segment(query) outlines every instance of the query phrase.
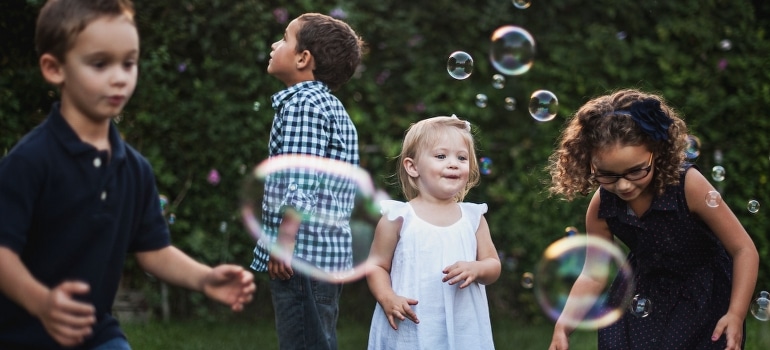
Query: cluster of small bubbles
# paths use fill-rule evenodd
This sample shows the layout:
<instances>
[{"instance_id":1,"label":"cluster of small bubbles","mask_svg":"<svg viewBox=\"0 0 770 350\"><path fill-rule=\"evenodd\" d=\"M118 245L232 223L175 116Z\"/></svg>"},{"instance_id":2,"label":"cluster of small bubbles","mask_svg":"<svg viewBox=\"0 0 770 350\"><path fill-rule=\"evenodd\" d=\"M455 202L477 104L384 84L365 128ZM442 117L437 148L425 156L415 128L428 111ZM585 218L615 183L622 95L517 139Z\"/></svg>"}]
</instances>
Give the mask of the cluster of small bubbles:
<instances>
[{"instance_id":1,"label":"cluster of small bubbles","mask_svg":"<svg viewBox=\"0 0 770 350\"><path fill-rule=\"evenodd\" d=\"M514 111L516 108L516 102L515 98L511 97L506 97L504 100L504 108L509 111Z\"/></svg>"},{"instance_id":2,"label":"cluster of small bubbles","mask_svg":"<svg viewBox=\"0 0 770 350\"><path fill-rule=\"evenodd\" d=\"M619 40L625 40L627 37L627 33L624 31L620 31L616 33L616 38Z\"/></svg>"},{"instance_id":3,"label":"cluster of small bubbles","mask_svg":"<svg viewBox=\"0 0 770 350\"><path fill-rule=\"evenodd\" d=\"M715 190L711 190L706 194L705 199L706 205L712 208L716 208L717 207L722 203L722 199L720 194L719 192Z\"/></svg>"},{"instance_id":4,"label":"cluster of small bubbles","mask_svg":"<svg viewBox=\"0 0 770 350\"><path fill-rule=\"evenodd\" d=\"M747 205L747 208L750 213L755 214L759 211L760 205L760 203L756 200L752 199L751 201L750 199Z\"/></svg>"},{"instance_id":5,"label":"cluster of small bubbles","mask_svg":"<svg viewBox=\"0 0 770 350\"><path fill-rule=\"evenodd\" d=\"M479 160L479 165L480 173L483 175L490 175L492 172L492 162L491 158L485 157L481 157Z\"/></svg>"},{"instance_id":6,"label":"cluster of small bubbles","mask_svg":"<svg viewBox=\"0 0 770 350\"><path fill-rule=\"evenodd\" d=\"M506 80L505 77L501 74L494 74L492 78L492 86L496 89L503 89L505 85Z\"/></svg>"},{"instance_id":7,"label":"cluster of small bubbles","mask_svg":"<svg viewBox=\"0 0 770 350\"><path fill-rule=\"evenodd\" d=\"M483 94L477 94L475 97L475 102L476 106L480 108L484 108L487 107L488 102L488 98L487 95Z\"/></svg>"},{"instance_id":8,"label":"cluster of small bubbles","mask_svg":"<svg viewBox=\"0 0 770 350\"><path fill-rule=\"evenodd\" d=\"M530 272L524 272L522 275L521 280L521 284L523 288L529 289L533 288L534 284L534 274Z\"/></svg>"},{"instance_id":9,"label":"cluster of small bubbles","mask_svg":"<svg viewBox=\"0 0 770 350\"><path fill-rule=\"evenodd\" d=\"M578 229L577 228L573 226L570 226L565 228L565 236L570 237L570 236L574 236L579 233Z\"/></svg>"},{"instance_id":10,"label":"cluster of small bubbles","mask_svg":"<svg viewBox=\"0 0 770 350\"><path fill-rule=\"evenodd\" d=\"M212 185L217 185L220 181L221 180L219 172L215 169L211 169L207 176L207 182Z\"/></svg>"},{"instance_id":11,"label":"cluster of small bubbles","mask_svg":"<svg viewBox=\"0 0 770 350\"><path fill-rule=\"evenodd\" d=\"M473 60L471 56L467 53L463 51L454 51L449 57L447 64L447 71L451 77L458 80L462 80L468 78L472 74L473 70Z\"/></svg>"},{"instance_id":12,"label":"cluster of small bubbles","mask_svg":"<svg viewBox=\"0 0 770 350\"><path fill-rule=\"evenodd\" d=\"M553 320L557 320L573 328L594 329L605 327L617 321L624 313L632 297L635 286L632 269L627 262L623 251L611 241L591 235L577 234L572 236L564 237L549 245L544 252L535 272L537 279L534 286L535 295L539 304L546 316ZM596 281L606 281L593 291L570 296L570 291L578 278L589 278ZM574 312L564 309L568 302L576 308L571 310L583 310L586 312Z\"/></svg>"},{"instance_id":13,"label":"cluster of small bubbles","mask_svg":"<svg viewBox=\"0 0 770 350\"><path fill-rule=\"evenodd\" d=\"M512 0L512 4L518 9L526 9L530 7L531 3L529 0Z\"/></svg>"},{"instance_id":14,"label":"cluster of small bubbles","mask_svg":"<svg viewBox=\"0 0 770 350\"><path fill-rule=\"evenodd\" d=\"M259 101L255 101L253 105L253 111L257 112L259 111L261 107L261 103Z\"/></svg>"},{"instance_id":15,"label":"cluster of small bubbles","mask_svg":"<svg viewBox=\"0 0 770 350\"><path fill-rule=\"evenodd\" d=\"M759 297L752 303L751 308L751 312L754 317L758 320L762 321L766 321L770 320L770 294L766 291L761 291Z\"/></svg>"},{"instance_id":16,"label":"cluster of small bubbles","mask_svg":"<svg viewBox=\"0 0 770 350\"><path fill-rule=\"evenodd\" d=\"M652 311L652 302L647 298L641 296L637 294L633 297L629 306L629 310L632 315L641 318L647 317Z\"/></svg>"},{"instance_id":17,"label":"cluster of small bubbles","mask_svg":"<svg viewBox=\"0 0 770 350\"><path fill-rule=\"evenodd\" d=\"M692 135L687 136L688 145L685 150L685 154L686 158L691 160L698 157L700 154L700 147L701 143L699 137Z\"/></svg>"},{"instance_id":18,"label":"cluster of small bubbles","mask_svg":"<svg viewBox=\"0 0 770 350\"><path fill-rule=\"evenodd\" d=\"M535 51L535 41L528 31L522 28L515 26L507 25L499 28L494 31L491 38L490 60L494 68L499 72L508 75L520 75L526 73L531 67L533 63Z\"/></svg>"},{"instance_id":19,"label":"cluster of small bubbles","mask_svg":"<svg viewBox=\"0 0 770 350\"><path fill-rule=\"evenodd\" d=\"M725 169L721 165L717 165L712 168L712 170L711 175L713 180L719 182L723 181L725 178Z\"/></svg>"},{"instance_id":20,"label":"cluster of small bubbles","mask_svg":"<svg viewBox=\"0 0 770 350\"><path fill-rule=\"evenodd\" d=\"M732 46L732 44L730 40L726 39L719 41L719 46L721 50L726 51L727 51L731 50Z\"/></svg>"},{"instance_id":21,"label":"cluster of small bubbles","mask_svg":"<svg viewBox=\"0 0 770 350\"><path fill-rule=\"evenodd\" d=\"M553 93L547 90L538 90L533 92L530 98L529 109L530 114L536 121L545 122L554 119L557 113L558 107L558 99Z\"/></svg>"}]
</instances>

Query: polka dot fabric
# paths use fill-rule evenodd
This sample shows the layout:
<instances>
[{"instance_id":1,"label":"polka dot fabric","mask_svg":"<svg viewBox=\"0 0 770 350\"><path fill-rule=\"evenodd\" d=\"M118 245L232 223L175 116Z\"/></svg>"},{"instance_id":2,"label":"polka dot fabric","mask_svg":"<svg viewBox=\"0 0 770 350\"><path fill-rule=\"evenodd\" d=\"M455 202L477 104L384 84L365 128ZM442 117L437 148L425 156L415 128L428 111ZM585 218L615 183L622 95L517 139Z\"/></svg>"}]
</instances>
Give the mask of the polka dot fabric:
<instances>
[{"instance_id":1,"label":"polka dot fabric","mask_svg":"<svg viewBox=\"0 0 770 350\"><path fill-rule=\"evenodd\" d=\"M718 320L726 313L730 301L732 261L722 245L709 228L697 217L690 212L686 202L684 190L684 173L694 165L688 164L682 172L680 184L667 187L663 195L656 196L647 212L638 217L631 211L626 202L608 191L600 189L600 204L599 217L606 219L611 233L630 248L628 258L636 278L635 295L648 299L652 305L651 311L645 318L634 315L628 310L618 322L599 331L598 349L723 349L727 346L725 336L713 343L710 338ZM612 290L612 298L623 297Z\"/></svg>"}]
</instances>

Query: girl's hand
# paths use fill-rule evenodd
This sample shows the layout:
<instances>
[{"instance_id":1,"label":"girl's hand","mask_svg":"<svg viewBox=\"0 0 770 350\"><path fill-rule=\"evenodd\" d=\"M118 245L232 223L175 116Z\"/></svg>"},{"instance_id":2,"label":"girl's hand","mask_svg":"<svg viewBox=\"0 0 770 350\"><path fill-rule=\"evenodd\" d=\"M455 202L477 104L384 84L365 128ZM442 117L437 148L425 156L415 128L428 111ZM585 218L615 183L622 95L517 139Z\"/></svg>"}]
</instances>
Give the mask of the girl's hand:
<instances>
[{"instance_id":1,"label":"girl's hand","mask_svg":"<svg viewBox=\"0 0 770 350\"><path fill-rule=\"evenodd\" d=\"M475 262L459 261L449 266L445 267L442 271L445 275L442 280L442 282L448 282L451 286L461 281L465 281L459 287L460 289L467 287L477 279L481 272L480 268L481 266Z\"/></svg>"},{"instance_id":2,"label":"girl's hand","mask_svg":"<svg viewBox=\"0 0 770 350\"><path fill-rule=\"evenodd\" d=\"M548 349L551 350L568 350L569 348L568 334L562 329L556 327L553 334L551 343Z\"/></svg>"},{"instance_id":3,"label":"girl's hand","mask_svg":"<svg viewBox=\"0 0 770 350\"><path fill-rule=\"evenodd\" d=\"M718 321L711 338L712 341L716 341L724 334L727 340L727 345L726 350L740 350L743 336L743 330L742 326L743 320L742 318L729 313L727 313Z\"/></svg>"},{"instance_id":4,"label":"girl's hand","mask_svg":"<svg viewBox=\"0 0 770 350\"><path fill-rule=\"evenodd\" d=\"M407 318L416 324L419 324L419 320L410 306L419 304L417 300L404 297L393 294L393 296L381 301L380 304L387 318L389 323L394 330L399 329L396 323L396 319L402 321Z\"/></svg>"}]
</instances>

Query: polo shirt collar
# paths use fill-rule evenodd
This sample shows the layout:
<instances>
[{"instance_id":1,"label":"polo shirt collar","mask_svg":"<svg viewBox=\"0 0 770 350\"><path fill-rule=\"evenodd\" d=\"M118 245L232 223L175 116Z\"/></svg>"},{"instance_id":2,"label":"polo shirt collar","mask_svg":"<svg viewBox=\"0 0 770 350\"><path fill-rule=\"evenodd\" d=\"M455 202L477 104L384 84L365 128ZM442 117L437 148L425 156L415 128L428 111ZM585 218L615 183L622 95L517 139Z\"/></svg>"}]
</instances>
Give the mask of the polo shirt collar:
<instances>
[{"instance_id":1,"label":"polo shirt collar","mask_svg":"<svg viewBox=\"0 0 770 350\"><path fill-rule=\"evenodd\" d=\"M95 150L93 146L82 141L72 128L63 117L60 112L60 102L55 102L52 107L47 120L50 130L60 142L65 150L72 155L76 156L86 152ZM118 161L124 159L126 154L125 145L115 125L110 122L109 133L109 138L111 146L111 160Z\"/></svg>"}]
</instances>

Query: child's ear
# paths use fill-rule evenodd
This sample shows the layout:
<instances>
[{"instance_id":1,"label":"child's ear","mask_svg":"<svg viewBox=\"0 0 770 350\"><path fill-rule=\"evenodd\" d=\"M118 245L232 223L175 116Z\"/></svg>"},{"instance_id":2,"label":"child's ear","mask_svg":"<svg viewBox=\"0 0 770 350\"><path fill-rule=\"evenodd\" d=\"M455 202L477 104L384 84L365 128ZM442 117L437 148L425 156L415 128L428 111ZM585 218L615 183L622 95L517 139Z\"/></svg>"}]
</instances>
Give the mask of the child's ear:
<instances>
[{"instance_id":1,"label":"child's ear","mask_svg":"<svg viewBox=\"0 0 770 350\"><path fill-rule=\"evenodd\" d=\"M62 65L57 58L55 58L52 54L47 53L40 56L39 63L41 72L45 80L49 83L55 86L60 86L64 81L64 74Z\"/></svg>"},{"instance_id":2,"label":"child's ear","mask_svg":"<svg viewBox=\"0 0 770 350\"><path fill-rule=\"evenodd\" d=\"M299 70L303 70L309 68L311 71L315 69L314 59L312 55L309 50L304 50L298 54L298 60L297 58L296 68Z\"/></svg>"},{"instance_id":3,"label":"child's ear","mask_svg":"<svg viewBox=\"0 0 770 350\"><path fill-rule=\"evenodd\" d=\"M402 165L406 171L409 176L415 178L419 177L419 174L416 168L416 167L415 163L413 159L408 157L405 157Z\"/></svg>"}]
</instances>

